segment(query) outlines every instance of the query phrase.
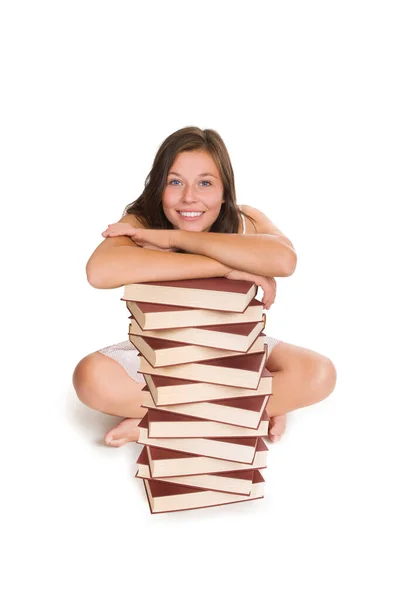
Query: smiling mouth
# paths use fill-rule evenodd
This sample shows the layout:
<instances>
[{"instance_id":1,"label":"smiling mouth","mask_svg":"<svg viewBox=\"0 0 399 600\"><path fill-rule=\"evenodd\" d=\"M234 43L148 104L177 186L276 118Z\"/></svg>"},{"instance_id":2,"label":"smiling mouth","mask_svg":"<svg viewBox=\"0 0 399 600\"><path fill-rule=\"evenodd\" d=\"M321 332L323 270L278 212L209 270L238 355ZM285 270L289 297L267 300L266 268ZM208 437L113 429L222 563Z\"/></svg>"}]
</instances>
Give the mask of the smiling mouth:
<instances>
[{"instance_id":1,"label":"smiling mouth","mask_svg":"<svg viewBox=\"0 0 399 600\"><path fill-rule=\"evenodd\" d=\"M206 211L178 211L177 209L178 214L184 217L189 218L196 218L201 216Z\"/></svg>"}]
</instances>

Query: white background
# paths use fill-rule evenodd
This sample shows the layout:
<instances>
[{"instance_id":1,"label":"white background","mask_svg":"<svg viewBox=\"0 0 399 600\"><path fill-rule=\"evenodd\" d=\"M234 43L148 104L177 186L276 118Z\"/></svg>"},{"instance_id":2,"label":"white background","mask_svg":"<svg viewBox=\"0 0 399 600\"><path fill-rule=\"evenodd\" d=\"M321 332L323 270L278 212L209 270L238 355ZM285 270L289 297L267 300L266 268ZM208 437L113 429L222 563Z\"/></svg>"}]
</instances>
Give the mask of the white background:
<instances>
[{"instance_id":1,"label":"white background","mask_svg":"<svg viewBox=\"0 0 399 600\"><path fill-rule=\"evenodd\" d=\"M397 369L397 317L398 93L398 3L385 1L219 2L93 2L9 2L1 8L0 42L1 46L2 288L2 540L6 554L3 598L120 598L173 593L175 597L250 597L328 599L372 596L396 598L392 551L397 545ZM294 275L277 281L277 299L268 315L267 333L290 343L310 348L333 359L338 373L337 389L324 402L289 414L287 433L279 444L270 444L265 499L254 502L167 515L150 515L142 483L133 477L140 446L132 444L118 450L101 444L105 432L120 419L96 413L78 402L71 383L74 366L85 354L127 338L127 309L120 301L121 289L99 290L88 285L84 268L108 223L119 221L125 206L140 195L158 147L171 132L188 125L217 129L227 145L235 172L238 202L258 207L293 241L299 259Z\"/></svg>"}]
</instances>

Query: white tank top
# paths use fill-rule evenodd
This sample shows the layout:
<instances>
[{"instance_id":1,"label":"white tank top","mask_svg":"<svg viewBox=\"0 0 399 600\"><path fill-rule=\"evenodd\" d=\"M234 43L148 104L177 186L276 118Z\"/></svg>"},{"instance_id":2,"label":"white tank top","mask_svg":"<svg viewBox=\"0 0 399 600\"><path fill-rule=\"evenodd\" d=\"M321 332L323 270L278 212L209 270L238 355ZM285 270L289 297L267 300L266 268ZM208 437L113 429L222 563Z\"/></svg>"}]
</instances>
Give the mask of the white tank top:
<instances>
[{"instance_id":1,"label":"white tank top","mask_svg":"<svg viewBox=\"0 0 399 600\"><path fill-rule=\"evenodd\" d=\"M246 232L246 225L245 218L243 214L240 214L242 222L243 230L242 229L242 234L245 234ZM240 204L239 207L241 208Z\"/></svg>"}]
</instances>

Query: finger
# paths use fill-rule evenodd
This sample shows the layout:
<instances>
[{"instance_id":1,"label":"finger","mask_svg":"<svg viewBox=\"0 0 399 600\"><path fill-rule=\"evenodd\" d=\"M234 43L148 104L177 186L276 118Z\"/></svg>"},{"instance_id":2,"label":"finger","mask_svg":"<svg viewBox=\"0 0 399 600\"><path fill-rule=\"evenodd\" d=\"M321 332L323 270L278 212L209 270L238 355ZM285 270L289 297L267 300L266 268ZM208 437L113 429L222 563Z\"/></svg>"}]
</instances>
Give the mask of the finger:
<instances>
[{"instance_id":1,"label":"finger","mask_svg":"<svg viewBox=\"0 0 399 600\"><path fill-rule=\"evenodd\" d=\"M270 296L265 294L263 298L263 303L266 309L269 309L271 304Z\"/></svg>"}]
</instances>

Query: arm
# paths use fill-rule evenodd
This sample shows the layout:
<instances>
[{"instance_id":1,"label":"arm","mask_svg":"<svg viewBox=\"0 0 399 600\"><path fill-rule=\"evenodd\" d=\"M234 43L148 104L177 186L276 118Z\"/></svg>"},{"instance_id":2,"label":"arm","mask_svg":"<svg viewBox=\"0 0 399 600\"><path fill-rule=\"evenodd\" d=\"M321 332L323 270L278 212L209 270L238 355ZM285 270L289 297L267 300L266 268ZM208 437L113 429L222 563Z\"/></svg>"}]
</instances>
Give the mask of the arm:
<instances>
[{"instance_id":1,"label":"arm","mask_svg":"<svg viewBox=\"0 0 399 600\"><path fill-rule=\"evenodd\" d=\"M182 254L142 248L137 246L129 236L108 237L99 244L91 256L86 266L87 279L93 287L103 289L117 288L130 283L152 281L162 281L216 277L223 277L232 269L212 258L200 255ZM125 222L131 224L135 227L142 228L142 226L133 215L126 215L118 222Z\"/></svg>"},{"instance_id":2,"label":"arm","mask_svg":"<svg viewBox=\"0 0 399 600\"><path fill-rule=\"evenodd\" d=\"M204 232L193 232L181 230L176 230L173 234L176 240L176 246L188 252L200 255L204 255L219 261L223 260L230 268L268 277L283 277L291 275L296 269L296 252L290 240L283 235L261 211L245 205L242 209L255 219L257 233L251 233L243 235Z\"/></svg>"}]
</instances>

